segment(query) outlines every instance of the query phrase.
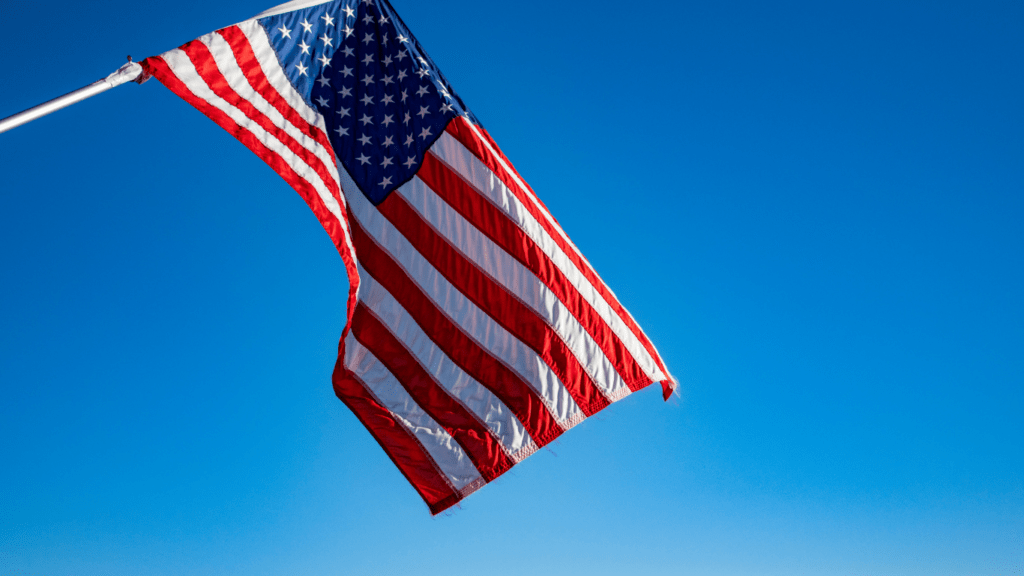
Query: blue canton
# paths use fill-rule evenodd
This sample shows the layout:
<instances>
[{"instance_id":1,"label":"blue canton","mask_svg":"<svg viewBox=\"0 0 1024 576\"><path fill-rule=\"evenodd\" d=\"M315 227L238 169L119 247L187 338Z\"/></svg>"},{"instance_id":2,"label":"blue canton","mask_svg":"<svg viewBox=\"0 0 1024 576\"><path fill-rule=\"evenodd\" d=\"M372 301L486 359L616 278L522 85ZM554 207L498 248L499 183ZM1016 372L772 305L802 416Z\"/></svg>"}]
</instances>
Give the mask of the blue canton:
<instances>
[{"instance_id":1,"label":"blue canton","mask_svg":"<svg viewBox=\"0 0 1024 576\"><path fill-rule=\"evenodd\" d=\"M386 0L337 0L308 8L260 19L288 77L303 98L324 117L328 134L338 160L370 201L378 206L393 190L410 180L419 169L426 152L453 118L461 115L476 122L443 76Z\"/></svg>"}]
</instances>

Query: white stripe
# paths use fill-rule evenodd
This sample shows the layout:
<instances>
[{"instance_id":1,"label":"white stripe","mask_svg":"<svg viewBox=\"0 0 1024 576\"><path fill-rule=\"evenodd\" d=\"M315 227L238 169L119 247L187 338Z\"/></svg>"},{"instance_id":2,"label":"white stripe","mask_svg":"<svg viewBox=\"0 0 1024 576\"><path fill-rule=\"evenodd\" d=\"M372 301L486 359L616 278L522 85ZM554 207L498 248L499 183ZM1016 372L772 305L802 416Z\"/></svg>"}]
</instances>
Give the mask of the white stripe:
<instances>
[{"instance_id":1,"label":"white stripe","mask_svg":"<svg viewBox=\"0 0 1024 576\"><path fill-rule=\"evenodd\" d=\"M376 357L357 340L350 332L346 338L346 366L374 397L382 405L414 435L456 491L460 492L482 481L481 475L463 449L448 432L424 412L398 381Z\"/></svg>"},{"instance_id":2,"label":"white stripe","mask_svg":"<svg viewBox=\"0 0 1024 576\"><path fill-rule=\"evenodd\" d=\"M305 8L319 5L327 3L333 0L293 0L288 2L267 10L257 15L255 18L262 18L272 16Z\"/></svg>"},{"instance_id":3,"label":"white stripe","mask_svg":"<svg viewBox=\"0 0 1024 576\"><path fill-rule=\"evenodd\" d=\"M441 235L485 273L531 309L555 331L607 399L614 402L628 395L631 391L597 343L552 291L528 269L475 227L417 177L406 183L396 191Z\"/></svg>"},{"instance_id":4,"label":"white stripe","mask_svg":"<svg viewBox=\"0 0 1024 576\"><path fill-rule=\"evenodd\" d=\"M665 378L655 360L633 332L568 257L544 228L522 204L518 198L493 172L452 136L445 132L431 148L431 152L443 163L458 174L482 196L507 215L511 221L536 243L552 262L616 335L646 374L654 381Z\"/></svg>"},{"instance_id":5,"label":"white stripe","mask_svg":"<svg viewBox=\"0 0 1024 576\"><path fill-rule=\"evenodd\" d=\"M549 411L564 429L570 428L583 419L583 414L564 385L536 353L516 338L475 305L431 265L398 230L393 227L362 194L343 168L340 171L344 190L356 191L347 196L352 213L360 224L382 249L391 254L396 261L442 312L483 348L513 371L537 393Z\"/></svg>"},{"instance_id":6,"label":"white stripe","mask_svg":"<svg viewBox=\"0 0 1024 576\"><path fill-rule=\"evenodd\" d=\"M387 328L412 354L433 379L489 429L511 458L517 463L538 449L519 420L496 396L460 368L436 345L392 295L360 266L361 284L358 297Z\"/></svg>"},{"instance_id":7,"label":"white stripe","mask_svg":"<svg viewBox=\"0 0 1024 576\"><path fill-rule=\"evenodd\" d=\"M227 115L241 127L255 135L258 140L279 156L303 179L312 185L330 212L340 221L343 218L339 204L317 173L276 138L265 130L241 111L215 94L198 74L192 62L186 53L179 49L175 49L166 53L161 56L174 74L197 97L204 100Z\"/></svg>"}]
</instances>

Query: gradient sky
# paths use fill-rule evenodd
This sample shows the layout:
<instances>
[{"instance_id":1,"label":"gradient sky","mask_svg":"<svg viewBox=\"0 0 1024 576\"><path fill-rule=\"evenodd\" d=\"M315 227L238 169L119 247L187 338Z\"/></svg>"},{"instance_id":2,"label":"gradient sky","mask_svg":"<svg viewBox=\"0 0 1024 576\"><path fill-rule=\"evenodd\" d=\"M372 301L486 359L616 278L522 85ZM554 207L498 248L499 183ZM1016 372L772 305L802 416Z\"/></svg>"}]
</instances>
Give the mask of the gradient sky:
<instances>
[{"instance_id":1,"label":"gradient sky","mask_svg":"<svg viewBox=\"0 0 1024 576\"><path fill-rule=\"evenodd\" d=\"M681 384L682 397L663 404L655 386L608 408L444 515L434 516L331 389L330 376L343 324L347 284L341 259L303 200L243 146L156 82L124 86L0 137L0 575L646 574L659 575L1021 575L1024 566L1024 2L563 2L547 3L392 0L395 7L464 99L653 340ZM104 77L130 54L141 60L272 6L236 0L155 2L0 1L0 117Z\"/></svg>"}]
</instances>

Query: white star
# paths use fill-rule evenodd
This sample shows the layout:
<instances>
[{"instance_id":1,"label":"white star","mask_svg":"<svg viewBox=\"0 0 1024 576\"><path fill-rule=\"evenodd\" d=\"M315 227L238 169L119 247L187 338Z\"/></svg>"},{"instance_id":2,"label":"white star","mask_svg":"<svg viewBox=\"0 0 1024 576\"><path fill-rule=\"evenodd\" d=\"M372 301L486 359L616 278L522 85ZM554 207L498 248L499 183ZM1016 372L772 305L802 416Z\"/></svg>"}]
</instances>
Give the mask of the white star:
<instances>
[{"instance_id":1,"label":"white star","mask_svg":"<svg viewBox=\"0 0 1024 576\"><path fill-rule=\"evenodd\" d=\"M390 136L387 136L382 144L382 146L386 147L394 145L393 136L388 135Z\"/></svg>"},{"instance_id":2,"label":"white star","mask_svg":"<svg viewBox=\"0 0 1024 576\"><path fill-rule=\"evenodd\" d=\"M405 143L403 143L407 146L410 146L414 144L414 139L413 135L409 134L406 139Z\"/></svg>"},{"instance_id":3,"label":"white star","mask_svg":"<svg viewBox=\"0 0 1024 576\"><path fill-rule=\"evenodd\" d=\"M379 23L382 24L386 24L390 22L390 21L386 16L382 14L379 20Z\"/></svg>"},{"instance_id":4,"label":"white star","mask_svg":"<svg viewBox=\"0 0 1024 576\"><path fill-rule=\"evenodd\" d=\"M387 46L389 42L389 36L386 34L385 34L382 39L382 44L385 46Z\"/></svg>"},{"instance_id":5,"label":"white star","mask_svg":"<svg viewBox=\"0 0 1024 576\"><path fill-rule=\"evenodd\" d=\"M373 123L371 117L365 114L364 114L360 120L363 124L365 126Z\"/></svg>"},{"instance_id":6,"label":"white star","mask_svg":"<svg viewBox=\"0 0 1024 576\"><path fill-rule=\"evenodd\" d=\"M382 80L386 85L390 85L394 81L392 76L388 75L389 76L385 76Z\"/></svg>"},{"instance_id":7,"label":"white star","mask_svg":"<svg viewBox=\"0 0 1024 576\"><path fill-rule=\"evenodd\" d=\"M344 136L348 136L349 132L347 128L344 128L340 126L335 129L335 131L339 137Z\"/></svg>"},{"instance_id":8,"label":"white star","mask_svg":"<svg viewBox=\"0 0 1024 576\"><path fill-rule=\"evenodd\" d=\"M347 66L346 66L340 71L343 76L348 77L353 75L353 69Z\"/></svg>"},{"instance_id":9,"label":"white star","mask_svg":"<svg viewBox=\"0 0 1024 576\"><path fill-rule=\"evenodd\" d=\"M405 112L403 122L404 124L408 125L411 120L411 116L409 112Z\"/></svg>"},{"instance_id":10,"label":"white star","mask_svg":"<svg viewBox=\"0 0 1024 576\"><path fill-rule=\"evenodd\" d=\"M345 13L347 17L352 17L355 15L355 11L349 6L346 6L343 10Z\"/></svg>"},{"instance_id":11,"label":"white star","mask_svg":"<svg viewBox=\"0 0 1024 576\"><path fill-rule=\"evenodd\" d=\"M386 94L383 99L382 103L386 105L389 104L393 104L394 100L393 96L389 94Z\"/></svg>"},{"instance_id":12,"label":"white star","mask_svg":"<svg viewBox=\"0 0 1024 576\"><path fill-rule=\"evenodd\" d=\"M351 36L354 32L354 29L353 29L347 25L341 30L345 33L346 38Z\"/></svg>"},{"instance_id":13,"label":"white star","mask_svg":"<svg viewBox=\"0 0 1024 576\"><path fill-rule=\"evenodd\" d=\"M372 34L368 33L366 33L363 41L366 45L373 42L373 38Z\"/></svg>"},{"instance_id":14,"label":"white star","mask_svg":"<svg viewBox=\"0 0 1024 576\"><path fill-rule=\"evenodd\" d=\"M317 79L317 81L321 86L321 87L330 85L330 83L329 79L325 76L321 76L321 77Z\"/></svg>"},{"instance_id":15,"label":"white star","mask_svg":"<svg viewBox=\"0 0 1024 576\"><path fill-rule=\"evenodd\" d=\"M366 86L375 82L373 76L371 75L366 75L362 81L363 81Z\"/></svg>"},{"instance_id":16,"label":"white star","mask_svg":"<svg viewBox=\"0 0 1024 576\"><path fill-rule=\"evenodd\" d=\"M326 14L320 18L325 21L325 26L330 26L334 24L334 19L330 15Z\"/></svg>"},{"instance_id":17,"label":"white star","mask_svg":"<svg viewBox=\"0 0 1024 576\"><path fill-rule=\"evenodd\" d=\"M298 46L303 54L308 54L311 47L311 46L306 44L303 40Z\"/></svg>"},{"instance_id":18,"label":"white star","mask_svg":"<svg viewBox=\"0 0 1024 576\"><path fill-rule=\"evenodd\" d=\"M387 126L394 122L393 117L393 115L385 115L383 122L382 120L382 125Z\"/></svg>"},{"instance_id":19,"label":"white star","mask_svg":"<svg viewBox=\"0 0 1024 576\"><path fill-rule=\"evenodd\" d=\"M341 97L348 97L352 96L352 92L351 88L347 87L343 87L338 93Z\"/></svg>"},{"instance_id":20,"label":"white star","mask_svg":"<svg viewBox=\"0 0 1024 576\"><path fill-rule=\"evenodd\" d=\"M415 72L419 75L421 79L424 77L429 75L430 73L429 69L425 68L421 68Z\"/></svg>"},{"instance_id":21,"label":"white star","mask_svg":"<svg viewBox=\"0 0 1024 576\"><path fill-rule=\"evenodd\" d=\"M361 154L360 156L356 158L359 161L364 165L368 163L369 163L370 160L371 159L364 154Z\"/></svg>"},{"instance_id":22,"label":"white star","mask_svg":"<svg viewBox=\"0 0 1024 576\"><path fill-rule=\"evenodd\" d=\"M404 60L404 59L407 55L407 51L402 51L398 52L397 57L400 62Z\"/></svg>"},{"instance_id":23,"label":"white star","mask_svg":"<svg viewBox=\"0 0 1024 576\"><path fill-rule=\"evenodd\" d=\"M363 98L361 100L364 105L372 105L374 101L373 102L373 97L368 94L365 94Z\"/></svg>"},{"instance_id":24,"label":"white star","mask_svg":"<svg viewBox=\"0 0 1024 576\"><path fill-rule=\"evenodd\" d=\"M277 29L281 32L282 37L286 38L290 38L290 34L291 30L287 29L283 24L282 27Z\"/></svg>"},{"instance_id":25,"label":"white star","mask_svg":"<svg viewBox=\"0 0 1024 576\"><path fill-rule=\"evenodd\" d=\"M324 35L319 38L322 42L324 42L325 47L328 46L333 46L332 41L332 39L325 33Z\"/></svg>"},{"instance_id":26,"label":"white star","mask_svg":"<svg viewBox=\"0 0 1024 576\"><path fill-rule=\"evenodd\" d=\"M421 106L419 112L416 114L422 118L429 114L430 113L427 107L425 106Z\"/></svg>"},{"instance_id":27,"label":"white star","mask_svg":"<svg viewBox=\"0 0 1024 576\"><path fill-rule=\"evenodd\" d=\"M358 139L363 145L369 145L371 142L371 138L365 134Z\"/></svg>"},{"instance_id":28,"label":"white star","mask_svg":"<svg viewBox=\"0 0 1024 576\"><path fill-rule=\"evenodd\" d=\"M422 65L427 66L428 64L428 62L421 56L417 57L417 58Z\"/></svg>"},{"instance_id":29,"label":"white star","mask_svg":"<svg viewBox=\"0 0 1024 576\"><path fill-rule=\"evenodd\" d=\"M408 94L407 90L403 90L401 94L402 98L401 99L403 103L406 102L407 98L408 98Z\"/></svg>"},{"instance_id":30,"label":"white star","mask_svg":"<svg viewBox=\"0 0 1024 576\"><path fill-rule=\"evenodd\" d=\"M337 112L339 116L343 118L350 115L350 108L342 107Z\"/></svg>"},{"instance_id":31,"label":"white star","mask_svg":"<svg viewBox=\"0 0 1024 576\"><path fill-rule=\"evenodd\" d=\"M407 72L403 69L404 70L400 70L398 76L398 80L400 81L404 79L408 76Z\"/></svg>"},{"instance_id":32,"label":"white star","mask_svg":"<svg viewBox=\"0 0 1024 576\"><path fill-rule=\"evenodd\" d=\"M367 5L371 5L372 4L372 0L362 0L363 4Z\"/></svg>"},{"instance_id":33,"label":"white star","mask_svg":"<svg viewBox=\"0 0 1024 576\"><path fill-rule=\"evenodd\" d=\"M389 55L384 58L383 63L386 67L391 65L393 61L392 57Z\"/></svg>"},{"instance_id":34,"label":"white star","mask_svg":"<svg viewBox=\"0 0 1024 576\"><path fill-rule=\"evenodd\" d=\"M424 127L426 128L423 128L419 136L425 139L432 135L429 127Z\"/></svg>"},{"instance_id":35,"label":"white star","mask_svg":"<svg viewBox=\"0 0 1024 576\"><path fill-rule=\"evenodd\" d=\"M409 39L400 34L399 35L397 38L400 42L407 42Z\"/></svg>"},{"instance_id":36,"label":"white star","mask_svg":"<svg viewBox=\"0 0 1024 576\"><path fill-rule=\"evenodd\" d=\"M453 112L453 107L451 103L447 103L442 106L442 112L444 113L448 113Z\"/></svg>"},{"instance_id":37,"label":"white star","mask_svg":"<svg viewBox=\"0 0 1024 576\"><path fill-rule=\"evenodd\" d=\"M421 86L417 91L417 96L423 97L421 96L423 96L429 92L429 88L425 86Z\"/></svg>"},{"instance_id":38,"label":"white star","mask_svg":"<svg viewBox=\"0 0 1024 576\"><path fill-rule=\"evenodd\" d=\"M363 18L363 22L366 24L372 24L374 19L373 18L368 12Z\"/></svg>"},{"instance_id":39,"label":"white star","mask_svg":"<svg viewBox=\"0 0 1024 576\"><path fill-rule=\"evenodd\" d=\"M385 168L389 166L393 163L392 160L394 160L390 157L385 157L381 165L382 168Z\"/></svg>"},{"instance_id":40,"label":"white star","mask_svg":"<svg viewBox=\"0 0 1024 576\"><path fill-rule=\"evenodd\" d=\"M300 23L303 27L304 28L304 32L308 33L312 32L312 25L306 21L304 18L304 21Z\"/></svg>"},{"instance_id":41,"label":"white star","mask_svg":"<svg viewBox=\"0 0 1024 576\"><path fill-rule=\"evenodd\" d=\"M317 101L320 105L320 106L324 107L328 106L329 102L322 96L317 99Z\"/></svg>"},{"instance_id":42,"label":"white star","mask_svg":"<svg viewBox=\"0 0 1024 576\"><path fill-rule=\"evenodd\" d=\"M373 62L373 55L368 53L364 58L363 61L364 65L367 65Z\"/></svg>"},{"instance_id":43,"label":"white star","mask_svg":"<svg viewBox=\"0 0 1024 576\"><path fill-rule=\"evenodd\" d=\"M306 72L308 68L299 63L295 65L299 72L299 74L304 76L307 75Z\"/></svg>"},{"instance_id":44,"label":"white star","mask_svg":"<svg viewBox=\"0 0 1024 576\"><path fill-rule=\"evenodd\" d=\"M323 66L326 67L330 66L330 59L324 53L319 59Z\"/></svg>"},{"instance_id":45,"label":"white star","mask_svg":"<svg viewBox=\"0 0 1024 576\"><path fill-rule=\"evenodd\" d=\"M403 163L406 167L407 168L411 168L415 165L416 161L414 157L409 157L407 161Z\"/></svg>"},{"instance_id":46,"label":"white star","mask_svg":"<svg viewBox=\"0 0 1024 576\"><path fill-rule=\"evenodd\" d=\"M379 185L386 188L391 185L391 177L385 177L381 183Z\"/></svg>"},{"instance_id":47,"label":"white star","mask_svg":"<svg viewBox=\"0 0 1024 576\"><path fill-rule=\"evenodd\" d=\"M342 49L342 51L346 57L349 57L354 56L354 52L352 47L346 47Z\"/></svg>"}]
</instances>

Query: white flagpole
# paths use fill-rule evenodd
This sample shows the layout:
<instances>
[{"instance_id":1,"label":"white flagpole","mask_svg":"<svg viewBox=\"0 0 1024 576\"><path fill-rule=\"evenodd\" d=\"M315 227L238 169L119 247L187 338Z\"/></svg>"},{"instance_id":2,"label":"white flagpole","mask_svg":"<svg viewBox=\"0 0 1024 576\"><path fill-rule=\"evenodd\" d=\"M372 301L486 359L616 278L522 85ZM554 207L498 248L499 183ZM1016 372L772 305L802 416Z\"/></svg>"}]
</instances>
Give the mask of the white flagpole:
<instances>
[{"instance_id":1,"label":"white flagpole","mask_svg":"<svg viewBox=\"0 0 1024 576\"><path fill-rule=\"evenodd\" d=\"M129 62L105 78L67 94L14 115L0 120L0 133L4 132L101 93L127 82L139 79L143 73L141 66L129 60ZM148 78L143 77L142 81Z\"/></svg>"}]
</instances>

